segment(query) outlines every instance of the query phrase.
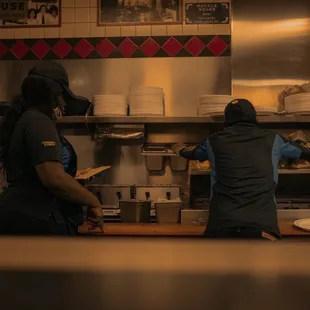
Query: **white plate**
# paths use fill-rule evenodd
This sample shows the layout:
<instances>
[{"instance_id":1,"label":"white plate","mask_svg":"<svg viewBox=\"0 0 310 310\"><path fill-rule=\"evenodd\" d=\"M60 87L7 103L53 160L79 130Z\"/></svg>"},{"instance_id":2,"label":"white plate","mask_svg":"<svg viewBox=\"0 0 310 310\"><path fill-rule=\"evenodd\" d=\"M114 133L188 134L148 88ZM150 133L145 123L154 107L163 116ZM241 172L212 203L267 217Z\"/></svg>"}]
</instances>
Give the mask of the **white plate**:
<instances>
[{"instance_id":1,"label":"white plate","mask_svg":"<svg viewBox=\"0 0 310 310\"><path fill-rule=\"evenodd\" d=\"M310 218L306 218L308 219L303 219L297 220L294 222L294 226L295 226L303 230L310 232Z\"/></svg>"}]
</instances>

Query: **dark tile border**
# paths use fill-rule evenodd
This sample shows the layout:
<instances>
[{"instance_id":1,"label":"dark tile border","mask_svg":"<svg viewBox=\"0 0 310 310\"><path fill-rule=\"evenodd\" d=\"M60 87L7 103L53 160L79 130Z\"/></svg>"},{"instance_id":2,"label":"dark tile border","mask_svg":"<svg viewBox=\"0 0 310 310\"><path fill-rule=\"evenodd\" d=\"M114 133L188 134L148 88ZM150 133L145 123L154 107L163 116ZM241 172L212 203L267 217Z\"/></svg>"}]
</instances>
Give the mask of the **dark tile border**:
<instances>
[{"instance_id":1,"label":"dark tile border","mask_svg":"<svg viewBox=\"0 0 310 310\"><path fill-rule=\"evenodd\" d=\"M200 35L195 36L150 36L138 37L74 38L44 39L22 39L18 40L12 39L0 39L0 61L18 60L65 59L89 59L112 58L145 58L168 57L226 57L231 55L231 37L226 35Z\"/></svg>"}]
</instances>

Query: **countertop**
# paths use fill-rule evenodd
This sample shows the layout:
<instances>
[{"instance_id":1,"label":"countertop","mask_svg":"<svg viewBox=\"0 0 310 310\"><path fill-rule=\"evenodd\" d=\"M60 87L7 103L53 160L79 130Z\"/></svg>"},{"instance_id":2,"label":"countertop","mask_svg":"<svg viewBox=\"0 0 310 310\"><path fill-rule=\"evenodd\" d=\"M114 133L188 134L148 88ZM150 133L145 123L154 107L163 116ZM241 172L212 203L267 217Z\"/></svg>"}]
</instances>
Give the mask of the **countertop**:
<instances>
[{"instance_id":1,"label":"countertop","mask_svg":"<svg viewBox=\"0 0 310 310\"><path fill-rule=\"evenodd\" d=\"M98 229L92 231L88 231L88 225L85 223L80 229L81 234L97 235L120 236L190 236L201 236L205 230L205 226L184 225L180 224L158 224L154 223L148 224L140 224L118 223L105 223L104 230L105 230L104 234ZM310 237L310 233L306 232L294 227L292 221L280 221L279 223L280 231L283 237Z\"/></svg>"},{"instance_id":2,"label":"countertop","mask_svg":"<svg viewBox=\"0 0 310 310\"><path fill-rule=\"evenodd\" d=\"M43 310L67 309L82 310L86 309L125 310L131 309L140 310L156 310L161 309L178 310L182 309L201 310L206 304L208 309L268 310L281 309L309 310L310 248L307 244L281 242L277 244L269 242L206 242L200 238L189 239L179 238L174 239L168 238L89 238L11 238L1 237L0 244L1 309L21 309Z\"/></svg>"}]
</instances>

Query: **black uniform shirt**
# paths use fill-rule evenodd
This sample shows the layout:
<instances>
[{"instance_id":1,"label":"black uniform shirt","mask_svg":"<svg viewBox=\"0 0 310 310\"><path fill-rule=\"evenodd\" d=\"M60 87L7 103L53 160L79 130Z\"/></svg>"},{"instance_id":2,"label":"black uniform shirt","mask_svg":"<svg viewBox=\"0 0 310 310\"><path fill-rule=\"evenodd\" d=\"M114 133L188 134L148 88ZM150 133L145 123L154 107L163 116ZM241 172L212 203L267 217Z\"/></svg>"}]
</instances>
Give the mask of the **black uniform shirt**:
<instances>
[{"instance_id":1,"label":"black uniform shirt","mask_svg":"<svg viewBox=\"0 0 310 310\"><path fill-rule=\"evenodd\" d=\"M40 164L47 162L54 161L61 162L61 144L59 134L53 122L50 118L38 111L33 110L25 111L17 122L11 138L9 153L9 164L6 170L9 187L0 197L0 206L13 209L16 211L39 218L48 219L49 215L55 208L55 198L41 182L36 172L35 167Z\"/></svg>"}]
</instances>

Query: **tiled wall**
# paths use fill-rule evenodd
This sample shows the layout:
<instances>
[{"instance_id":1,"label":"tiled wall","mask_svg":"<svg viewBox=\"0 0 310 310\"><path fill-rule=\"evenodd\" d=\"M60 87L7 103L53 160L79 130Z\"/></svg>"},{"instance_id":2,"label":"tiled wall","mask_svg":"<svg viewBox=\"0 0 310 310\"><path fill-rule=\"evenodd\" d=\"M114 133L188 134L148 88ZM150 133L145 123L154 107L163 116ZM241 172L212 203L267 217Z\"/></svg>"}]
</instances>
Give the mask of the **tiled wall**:
<instances>
[{"instance_id":1,"label":"tiled wall","mask_svg":"<svg viewBox=\"0 0 310 310\"><path fill-rule=\"evenodd\" d=\"M184 25L167 25L123 26L97 26L98 0L62 0L62 23L61 27L49 28L12 28L6 29L0 28L0 39L27 39L50 38L99 37L154 36L167 36L190 35L231 35L231 25ZM184 0L184 2L208 2L212 3L217 2L223 2L223 0ZM227 3L231 0L225 0Z\"/></svg>"}]
</instances>

